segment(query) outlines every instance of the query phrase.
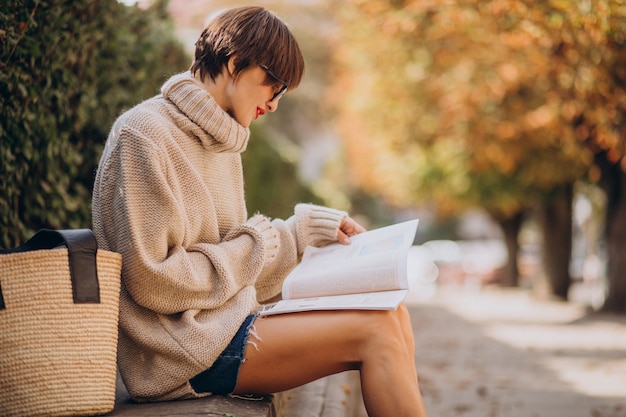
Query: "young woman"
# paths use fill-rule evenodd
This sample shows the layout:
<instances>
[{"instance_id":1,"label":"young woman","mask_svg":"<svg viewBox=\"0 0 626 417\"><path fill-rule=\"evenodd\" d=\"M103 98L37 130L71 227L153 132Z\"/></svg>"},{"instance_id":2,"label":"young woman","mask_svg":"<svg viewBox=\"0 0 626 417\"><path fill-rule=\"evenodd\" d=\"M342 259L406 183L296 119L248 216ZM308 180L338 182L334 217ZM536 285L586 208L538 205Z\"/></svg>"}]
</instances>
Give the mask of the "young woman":
<instances>
[{"instance_id":1,"label":"young woman","mask_svg":"<svg viewBox=\"0 0 626 417\"><path fill-rule=\"evenodd\" d=\"M296 264L305 247L338 241L349 245L349 237L365 230L344 212L316 205L296 205L292 218L271 220L259 214L247 218L240 153L246 149L251 121L277 109L283 93L298 86L305 66L298 45L287 27L272 13L260 7L241 7L224 12L209 23L196 44L195 59L189 71L170 77L159 94L121 115L112 127L97 173L93 196L93 226L102 248L123 254L118 365L131 396L140 402L200 397L211 394L264 394L285 390L346 369L360 371L366 409L371 416L425 416L414 364L413 335L406 307L391 311L310 312L257 318L261 303L279 295L284 277Z\"/></svg>"}]
</instances>

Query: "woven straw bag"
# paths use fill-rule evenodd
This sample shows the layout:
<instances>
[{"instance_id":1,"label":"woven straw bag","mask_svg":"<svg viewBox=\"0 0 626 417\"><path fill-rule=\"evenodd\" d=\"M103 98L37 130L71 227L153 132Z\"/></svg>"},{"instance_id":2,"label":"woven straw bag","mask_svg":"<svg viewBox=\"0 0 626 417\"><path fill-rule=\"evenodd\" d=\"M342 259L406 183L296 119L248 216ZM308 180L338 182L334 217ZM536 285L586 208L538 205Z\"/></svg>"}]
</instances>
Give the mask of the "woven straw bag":
<instances>
[{"instance_id":1,"label":"woven straw bag","mask_svg":"<svg viewBox=\"0 0 626 417\"><path fill-rule=\"evenodd\" d=\"M0 250L0 416L84 416L108 413L113 409L115 401L117 332L121 263L121 254L97 249L96 239L90 229L57 231L41 230L19 248Z\"/></svg>"}]
</instances>

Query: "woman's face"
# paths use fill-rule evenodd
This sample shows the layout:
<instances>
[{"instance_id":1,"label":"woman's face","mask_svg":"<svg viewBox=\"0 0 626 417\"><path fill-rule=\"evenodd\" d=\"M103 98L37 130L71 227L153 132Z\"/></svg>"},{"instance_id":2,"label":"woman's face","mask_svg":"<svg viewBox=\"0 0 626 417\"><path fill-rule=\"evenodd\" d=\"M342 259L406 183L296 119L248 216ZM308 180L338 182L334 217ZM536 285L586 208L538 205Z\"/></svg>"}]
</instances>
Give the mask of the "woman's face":
<instances>
[{"instance_id":1,"label":"woman's face","mask_svg":"<svg viewBox=\"0 0 626 417\"><path fill-rule=\"evenodd\" d=\"M228 104L226 110L238 123L245 127L249 127L252 121L257 119L262 116L267 112L273 112L277 110L280 97L277 97L273 100L274 95L281 89L282 85L264 85L268 76L265 70L258 65L254 65L241 72L237 78L232 78L232 82L228 83L226 90L226 96L228 99Z\"/></svg>"}]
</instances>

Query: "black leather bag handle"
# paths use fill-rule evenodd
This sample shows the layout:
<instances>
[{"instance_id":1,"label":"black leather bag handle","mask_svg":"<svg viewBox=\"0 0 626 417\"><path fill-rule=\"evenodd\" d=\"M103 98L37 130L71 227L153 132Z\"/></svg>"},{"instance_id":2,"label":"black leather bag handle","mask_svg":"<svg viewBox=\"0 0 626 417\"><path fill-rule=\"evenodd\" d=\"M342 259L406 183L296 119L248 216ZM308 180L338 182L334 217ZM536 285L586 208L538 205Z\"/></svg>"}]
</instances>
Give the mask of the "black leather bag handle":
<instances>
[{"instance_id":1,"label":"black leather bag handle","mask_svg":"<svg viewBox=\"0 0 626 417\"><path fill-rule=\"evenodd\" d=\"M97 241L91 229L54 230L41 229L27 241L19 247L10 249L0 250L0 254L9 254L44 249L51 249L63 245L68 248L69 266L72 286L74 303L100 303L100 292L97 271L96 255L97 251ZM6 308L0 287L0 310Z\"/></svg>"}]
</instances>

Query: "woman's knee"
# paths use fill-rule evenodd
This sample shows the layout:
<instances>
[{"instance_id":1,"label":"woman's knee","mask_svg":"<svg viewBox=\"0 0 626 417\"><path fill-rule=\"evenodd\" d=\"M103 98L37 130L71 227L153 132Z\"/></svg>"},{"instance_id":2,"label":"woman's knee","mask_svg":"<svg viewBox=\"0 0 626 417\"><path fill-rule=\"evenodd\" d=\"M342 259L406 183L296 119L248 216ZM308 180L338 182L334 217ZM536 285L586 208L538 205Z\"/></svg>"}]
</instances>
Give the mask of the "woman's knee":
<instances>
[{"instance_id":1,"label":"woman's knee","mask_svg":"<svg viewBox=\"0 0 626 417\"><path fill-rule=\"evenodd\" d=\"M405 334L408 334L413 340L413 333L411 319L409 311L405 304L401 304L395 312L399 323L403 330Z\"/></svg>"},{"instance_id":2,"label":"woman's knee","mask_svg":"<svg viewBox=\"0 0 626 417\"><path fill-rule=\"evenodd\" d=\"M409 311L405 304L400 304L400 305L394 312L399 321L404 325L402 326L406 326L408 325L410 327L411 320Z\"/></svg>"},{"instance_id":3,"label":"woman's knee","mask_svg":"<svg viewBox=\"0 0 626 417\"><path fill-rule=\"evenodd\" d=\"M369 344L376 345L375 349L383 349L400 350L404 352L408 349L412 351L413 340L414 340L408 311L403 305L396 310L392 311L380 311L372 312L367 328L370 333L367 337Z\"/></svg>"},{"instance_id":4,"label":"woman's knee","mask_svg":"<svg viewBox=\"0 0 626 417\"><path fill-rule=\"evenodd\" d=\"M406 337L408 333L412 337L412 328L409 311L405 305L401 304L396 310L390 311L386 311L386 314L383 319L383 324L386 328L386 329L400 337Z\"/></svg>"}]
</instances>

